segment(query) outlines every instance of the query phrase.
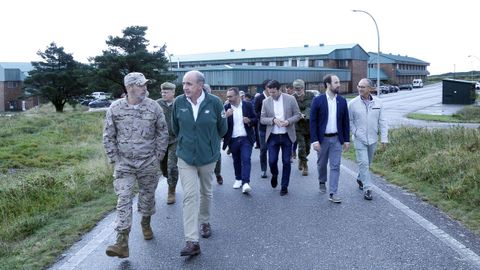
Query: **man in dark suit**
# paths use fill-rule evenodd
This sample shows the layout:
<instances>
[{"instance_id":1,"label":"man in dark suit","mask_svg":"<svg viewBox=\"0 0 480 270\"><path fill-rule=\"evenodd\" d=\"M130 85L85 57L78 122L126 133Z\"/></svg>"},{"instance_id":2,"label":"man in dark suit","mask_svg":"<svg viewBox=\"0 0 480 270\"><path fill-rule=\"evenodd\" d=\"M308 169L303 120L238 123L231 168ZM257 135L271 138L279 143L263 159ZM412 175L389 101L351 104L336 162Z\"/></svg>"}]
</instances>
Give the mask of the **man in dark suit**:
<instances>
[{"instance_id":1,"label":"man in dark suit","mask_svg":"<svg viewBox=\"0 0 480 270\"><path fill-rule=\"evenodd\" d=\"M312 103L310 115L310 121L311 139L314 149L318 154L317 166L319 174L319 186L321 194L326 192L327 170L327 162L330 161L329 201L340 204L341 200L337 193L339 178L342 149L342 144L345 151L347 151L349 147L350 136L349 117L348 109L346 99L337 94L340 88L340 81L337 76L330 74L323 77L323 82L326 89L325 94L315 97Z\"/></svg>"},{"instance_id":2,"label":"man in dark suit","mask_svg":"<svg viewBox=\"0 0 480 270\"><path fill-rule=\"evenodd\" d=\"M266 126L266 140L268 145L269 163L272 175L271 184L274 189L277 185L278 167L277 165L279 152L282 148L282 178L280 196L287 195L291 169L290 159L292 152L292 143L296 140L295 123L299 121L301 117L300 111L297 102L293 96L280 92L280 85L278 81L272 80L265 85L270 96L264 100L261 113L261 118L260 122Z\"/></svg>"},{"instance_id":3,"label":"man in dark suit","mask_svg":"<svg viewBox=\"0 0 480 270\"><path fill-rule=\"evenodd\" d=\"M249 102L243 102L240 96L238 88L232 87L227 90L227 96L229 103L224 106L225 110L225 117L227 117L228 129L224 139L223 149L225 150L228 145L232 155L236 180L233 186L236 190L241 187L244 194L251 192L250 182L251 162L251 156L253 145L255 141L255 137L253 128L258 121L253 109L253 105Z\"/></svg>"},{"instance_id":4,"label":"man in dark suit","mask_svg":"<svg viewBox=\"0 0 480 270\"><path fill-rule=\"evenodd\" d=\"M267 167L267 146L265 137L266 133L266 126L260 123L258 123L258 129L260 145L260 158L261 172L262 170L261 177L263 178L267 178L267 173L266 175ZM255 104L255 112L258 118L261 115L263 100L268 97L268 93L266 89L266 84L271 80L269 79L265 79L262 84L263 92L255 98L254 102Z\"/></svg>"}]
</instances>

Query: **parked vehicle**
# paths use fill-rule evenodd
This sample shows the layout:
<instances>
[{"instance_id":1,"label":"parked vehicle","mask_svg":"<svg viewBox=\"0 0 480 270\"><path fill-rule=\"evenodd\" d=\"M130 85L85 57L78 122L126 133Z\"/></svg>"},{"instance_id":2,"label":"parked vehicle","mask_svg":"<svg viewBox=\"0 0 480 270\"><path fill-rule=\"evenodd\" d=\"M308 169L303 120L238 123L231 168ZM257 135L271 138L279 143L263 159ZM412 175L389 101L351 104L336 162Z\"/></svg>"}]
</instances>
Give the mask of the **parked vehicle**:
<instances>
[{"instance_id":1,"label":"parked vehicle","mask_svg":"<svg viewBox=\"0 0 480 270\"><path fill-rule=\"evenodd\" d=\"M413 85L411 84L401 84L398 86L400 90L404 90L404 89L408 90L412 90L413 89Z\"/></svg>"},{"instance_id":2,"label":"parked vehicle","mask_svg":"<svg viewBox=\"0 0 480 270\"><path fill-rule=\"evenodd\" d=\"M412 82L412 86L415 88L422 88L424 84L423 83L422 79L414 79Z\"/></svg>"},{"instance_id":3,"label":"parked vehicle","mask_svg":"<svg viewBox=\"0 0 480 270\"><path fill-rule=\"evenodd\" d=\"M320 95L320 92L317 90L307 90L305 91L310 92L314 94L314 96L316 96Z\"/></svg>"},{"instance_id":4,"label":"parked vehicle","mask_svg":"<svg viewBox=\"0 0 480 270\"><path fill-rule=\"evenodd\" d=\"M480 81L477 81L475 85L475 88L478 90L480 90Z\"/></svg>"},{"instance_id":5,"label":"parked vehicle","mask_svg":"<svg viewBox=\"0 0 480 270\"><path fill-rule=\"evenodd\" d=\"M109 100L105 99L97 99L92 101L87 105L91 108L97 108L108 107L112 104L111 103Z\"/></svg>"},{"instance_id":6,"label":"parked vehicle","mask_svg":"<svg viewBox=\"0 0 480 270\"><path fill-rule=\"evenodd\" d=\"M96 99L106 99L110 98L110 95L104 92L94 92L90 95Z\"/></svg>"},{"instance_id":7,"label":"parked vehicle","mask_svg":"<svg viewBox=\"0 0 480 270\"><path fill-rule=\"evenodd\" d=\"M91 96L88 96L88 95L84 97L79 100L79 102L81 105L88 106L91 101L95 100L95 98Z\"/></svg>"}]
</instances>

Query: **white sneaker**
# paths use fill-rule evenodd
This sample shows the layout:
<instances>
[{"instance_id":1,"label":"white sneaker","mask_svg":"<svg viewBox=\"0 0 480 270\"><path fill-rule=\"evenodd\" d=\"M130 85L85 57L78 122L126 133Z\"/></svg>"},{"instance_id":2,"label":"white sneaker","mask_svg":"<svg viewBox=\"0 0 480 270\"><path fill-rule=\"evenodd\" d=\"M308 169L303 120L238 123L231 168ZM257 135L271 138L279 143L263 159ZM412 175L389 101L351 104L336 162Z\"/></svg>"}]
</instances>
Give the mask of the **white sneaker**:
<instances>
[{"instance_id":1,"label":"white sneaker","mask_svg":"<svg viewBox=\"0 0 480 270\"><path fill-rule=\"evenodd\" d=\"M244 185L243 183L242 192L245 193L243 194L248 193L253 189L248 185L250 184L246 183Z\"/></svg>"},{"instance_id":2,"label":"white sneaker","mask_svg":"<svg viewBox=\"0 0 480 270\"><path fill-rule=\"evenodd\" d=\"M234 189L238 189L238 188L242 187L242 181L240 180L235 180L235 182L233 186Z\"/></svg>"}]
</instances>

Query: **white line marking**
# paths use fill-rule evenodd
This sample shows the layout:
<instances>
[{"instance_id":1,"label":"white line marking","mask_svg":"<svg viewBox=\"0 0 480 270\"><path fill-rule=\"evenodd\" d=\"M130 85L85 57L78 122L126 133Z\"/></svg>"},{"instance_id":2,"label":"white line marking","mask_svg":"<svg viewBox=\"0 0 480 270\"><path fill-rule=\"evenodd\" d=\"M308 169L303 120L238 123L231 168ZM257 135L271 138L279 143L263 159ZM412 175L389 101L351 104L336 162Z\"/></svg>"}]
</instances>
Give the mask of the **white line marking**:
<instances>
[{"instance_id":1,"label":"white line marking","mask_svg":"<svg viewBox=\"0 0 480 270\"><path fill-rule=\"evenodd\" d=\"M426 219L387 193L371 183L374 191L391 204L413 220L437 238L444 243L454 250L461 256L468 261L473 265L480 268L480 256L468 248L448 234ZM342 169L343 169L349 174L356 179L357 175L354 171L348 168L341 164Z\"/></svg>"}]
</instances>

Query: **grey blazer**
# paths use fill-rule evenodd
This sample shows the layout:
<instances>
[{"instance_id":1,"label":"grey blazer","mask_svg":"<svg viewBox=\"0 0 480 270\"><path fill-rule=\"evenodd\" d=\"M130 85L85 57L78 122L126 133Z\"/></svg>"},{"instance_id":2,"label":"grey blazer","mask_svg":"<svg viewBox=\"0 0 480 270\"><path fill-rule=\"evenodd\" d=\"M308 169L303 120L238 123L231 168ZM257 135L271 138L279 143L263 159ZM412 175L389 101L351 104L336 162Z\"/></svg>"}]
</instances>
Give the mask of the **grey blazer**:
<instances>
[{"instance_id":1,"label":"grey blazer","mask_svg":"<svg viewBox=\"0 0 480 270\"><path fill-rule=\"evenodd\" d=\"M295 123L301 119L301 114L296 100L293 96L283 93L282 93L284 113L285 119L289 121L289 125L286 127L288 135L293 144L296 140ZM263 100L263 103L261 112L260 123L266 126L266 141L268 141L269 136L271 133L274 125L273 120L275 115L274 110L273 98L270 96Z\"/></svg>"}]
</instances>

